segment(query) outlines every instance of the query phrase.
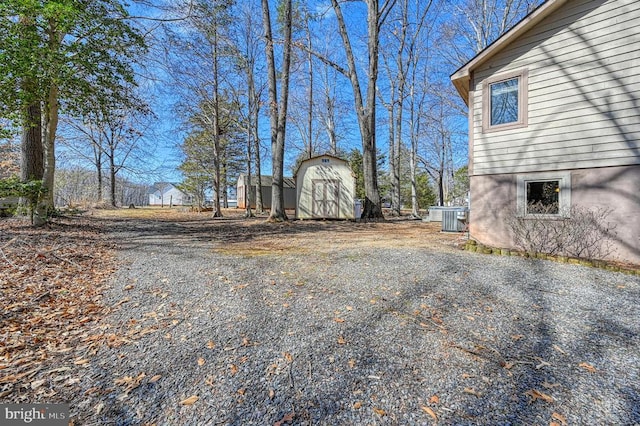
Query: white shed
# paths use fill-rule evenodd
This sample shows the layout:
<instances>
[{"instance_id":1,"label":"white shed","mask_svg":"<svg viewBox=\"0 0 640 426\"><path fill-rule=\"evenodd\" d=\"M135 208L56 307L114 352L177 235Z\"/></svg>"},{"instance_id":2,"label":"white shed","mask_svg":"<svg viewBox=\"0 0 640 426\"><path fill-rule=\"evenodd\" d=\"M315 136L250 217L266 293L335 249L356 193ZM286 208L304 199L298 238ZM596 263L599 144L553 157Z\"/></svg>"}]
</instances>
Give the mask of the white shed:
<instances>
[{"instance_id":1,"label":"white shed","mask_svg":"<svg viewBox=\"0 0 640 426\"><path fill-rule=\"evenodd\" d=\"M330 219L354 219L355 177L347 161L330 155L325 154L302 161L298 168L294 177L296 182L296 217L300 219L325 218Z\"/></svg>"}]
</instances>

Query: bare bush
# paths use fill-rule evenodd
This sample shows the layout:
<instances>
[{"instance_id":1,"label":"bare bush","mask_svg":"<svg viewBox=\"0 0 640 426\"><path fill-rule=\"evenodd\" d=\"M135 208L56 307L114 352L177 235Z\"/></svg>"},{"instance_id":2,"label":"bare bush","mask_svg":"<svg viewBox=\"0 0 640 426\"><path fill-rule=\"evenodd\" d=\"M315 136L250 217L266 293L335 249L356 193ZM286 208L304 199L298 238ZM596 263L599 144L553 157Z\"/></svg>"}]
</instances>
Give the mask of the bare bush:
<instances>
[{"instance_id":1,"label":"bare bush","mask_svg":"<svg viewBox=\"0 0 640 426\"><path fill-rule=\"evenodd\" d=\"M590 259L603 259L609 257L615 252L614 243L617 234L615 230L616 225L607 220L612 211L608 208L587 208L575 206L560 212L557 205L539 205L528 206L529 214L524 216L515 214L510 214L507 224L513 234L516 247L527 252L543 253L553 255L560 255Z\"/></svg>"}]
</instances>

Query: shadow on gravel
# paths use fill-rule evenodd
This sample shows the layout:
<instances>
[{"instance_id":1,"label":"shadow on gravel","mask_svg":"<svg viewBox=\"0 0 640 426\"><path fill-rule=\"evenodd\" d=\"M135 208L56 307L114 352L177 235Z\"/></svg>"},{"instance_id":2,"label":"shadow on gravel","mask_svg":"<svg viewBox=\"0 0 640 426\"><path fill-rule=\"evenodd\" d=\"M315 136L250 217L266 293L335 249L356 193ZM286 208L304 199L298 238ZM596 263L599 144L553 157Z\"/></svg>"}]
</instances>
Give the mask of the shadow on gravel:
<instances>
[{"instance_id":1,"label":"shadow on gravel","mask_svg":"<svg viewBox=\"0 0 640 426\"><path fill-rule=\"evenodd\" d=\"M607 423L606 419L617 418L624 424L640 424L640 385L637 381L637 365L632 365L637 358L640 339L638 332L612 318L624 311L622 306L605 306L599 301L582 296L580 289L556 288L556 278L550 269L564 267L537 260L523 260L527 268L511 268L503 271L500 280L507 285L511 282L528 302L497 341L476 341L477 355L488 360L483 375L490 378L505 372L509 378L506 388L511 392L504 392L500 401L489 404L479 397L466 408L470 416L499 406L513 424L541 424L554 421L553 416L559 414L568 420L568 424ZM627 363L617 358L622 352L632 360ZM599 415L585 416L585 405ZM501 296L493 293L491 299L499 301ZM637 293L633 295L629 300L637 300ZM477 295L486 299L488 295ZM584 286L592 286L588 281Z\"/></svg>"},{"instance_id":2,"label":"shadow on gravel","mask_svg":"<svg viewBox=\"0 0 640 426\"><path fill-rule=\"evenodd\" d=\"M432 418L420 407L431 406L442 424L550 424L555 413L567 418L567 424L611 424L612 418L626 424L640 423L637 379L639 338L631 303L640 297L637 290L626 289L625 300L609 297L622 275L537 260L486 257L466 252L446 252L407 248L379 249L366 246L310 256L237 257L224 258L220 267L225 280L207 275L195 285L176 280L167 292L181 295L164 303L176 303L195 327L184 331L187 341L167 340L159 333L139 342L143 359L144 368L130 361L136 367L103 374L105 388L113 387L113 378L134 371L156 372L149 364L160 363L170 354L171 362L156 367L163 375L155 393L139 388L127 403L112 400L113 408L102 417L118 424L134 416L135 401L147 410L145 421L169 413L176 422L189 411L167 405L193 393L201 396L202 417L195 411L179 424L204 424L205 417L226 424L273 424L295 412L295 424L431 424ZM369 226L347 222L294 221L280 224L264 223L264 219L233 218L171 221L156 220L87 218L83 225L108 234L124 251L163 248L171 254L170 244L250 242L309 234L310 244L324 233L344 233L347 239ZM211 338L217 345L200 368L193 348L201 347ZM215 252L203 250L188 252L204 266L221 259ZM143 302L157 285L151 277L145 293L143 280L134 286ZM161 272L170 277L174 269L165 258ZM202 383L205 369L217 379L211 384ZM239 366L237 372L230 372L229 365ZM584 290L574 286L583 280Z\"/></svg>"}]
</instances>

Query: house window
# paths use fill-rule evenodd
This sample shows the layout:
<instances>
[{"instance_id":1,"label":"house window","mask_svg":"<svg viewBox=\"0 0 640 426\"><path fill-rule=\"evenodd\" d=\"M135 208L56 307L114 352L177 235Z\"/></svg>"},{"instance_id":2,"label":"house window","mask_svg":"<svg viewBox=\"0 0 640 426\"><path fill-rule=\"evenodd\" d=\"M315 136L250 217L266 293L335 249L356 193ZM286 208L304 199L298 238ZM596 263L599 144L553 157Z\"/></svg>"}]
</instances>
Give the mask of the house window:
<instances>
[{"instance_id":1,"label":"house window","mask_svg":"<svg viewBox=\"0 0 640 426\"><path fill-rule=\"evenodd\" d=\"M526 181L526 214L559 214L560 180L551 180L549 181Z\"/></svg>"},{"instance_id":2,"label":"house window","mask_svg":"<svg viewBox=\"0 0 640 426\"><path fill-rule=\"evenodd\" d=\"M562 217L569 217L571 202L571 172L546 172L517 176L517 210L519 216L533 216L542 215Z\"/></svg>"},{"instance_id":3,"label":"house window","mask_svg":"<svg viewBox=\"0 0 640 426\"><path fill-rule=\"evenodd\" d=\"M487 132L499 130L509 129L527 126L527 105L528 101L527 97L528 75L527 70L522 70L493 77L486 80L483 84L483 131Z\"/></svg>"},{"instance_id":4,"label":"house window","mask_svg":"<svg viewBox=\"0 0 640 426\"><path fill-rule=\"evenodd\" d=\"M518 121L518 93L519 79L516 78L494 83L489 85L490 95L490 122L491 126L513 123Z\"/></svg>"}]
</instances>

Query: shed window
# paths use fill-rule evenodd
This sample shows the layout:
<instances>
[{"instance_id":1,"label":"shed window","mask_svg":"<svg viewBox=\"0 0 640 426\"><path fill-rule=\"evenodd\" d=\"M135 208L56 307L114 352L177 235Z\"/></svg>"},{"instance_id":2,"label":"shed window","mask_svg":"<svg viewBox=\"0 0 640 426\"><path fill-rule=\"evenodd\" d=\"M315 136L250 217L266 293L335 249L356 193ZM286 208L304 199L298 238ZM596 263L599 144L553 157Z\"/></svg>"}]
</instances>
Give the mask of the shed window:
<instances>
[{"instance_id":1,"label":"shed window","mask_svg":"<svg viewBox=\"0 0 640 426\"><path fill-rule=\"evenodd\" d=\"M523 127L527 127L528 103L528 97L527 93L528 81L528 74L527 70L521 70L500 75L489 78L483 82L483 131L488 132Z\"/></svg>"}]
</instances>

